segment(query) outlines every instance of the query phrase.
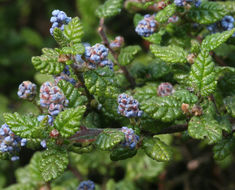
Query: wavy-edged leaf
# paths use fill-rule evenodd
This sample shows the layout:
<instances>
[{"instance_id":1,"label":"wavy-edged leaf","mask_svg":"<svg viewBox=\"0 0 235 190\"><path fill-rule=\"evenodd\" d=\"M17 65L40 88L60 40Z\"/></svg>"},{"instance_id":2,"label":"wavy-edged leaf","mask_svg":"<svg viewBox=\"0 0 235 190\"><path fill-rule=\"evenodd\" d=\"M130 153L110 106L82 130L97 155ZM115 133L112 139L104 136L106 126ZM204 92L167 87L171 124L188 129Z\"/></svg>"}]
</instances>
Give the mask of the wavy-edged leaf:
<instances>
[{"instance_id":1,"label":"wavy-edged leaf","mask_svg":"<svg viewBox=\"0 0 235 190\"><path fill-rule=\"evenodd\" d=\"M234 14L235 12L235 2L233 1L225 1L227 2L221 1L217 1L217 2L219 5L224 7L224 9L226 9L229 13Z\"/></svg>"},{"instance_id":2,"label":"wavy-edged leaf","mask_svg":"<svg viewBox=\"0 0 235 190\"><path fill-rule=\"evenodd\" d=\"M173 3L167 6L162 10L158 12L155 18L158 22L162 23L167 22L170 17L173 16L174 12L175 14L176 9L176 5Z\"/></svg>"},{"instance_id":3,"label":"wavy-edged leaf","mask_svg":"<svg viewBox=\"0 0 235 190\"><path fill-rule=\"evenodd\" d=\"M83 44L81 43L77 43L69 47L63 47L61 50L61 54L70 54L75 55L80 54L80 55L84 53L85 52L85 48Z\"/></svg>"},{"instance_id":4,"label":"wavy-edged leaf","mask_svg":"<svg viewBox=\"0 0 235 190\"><path fill-rule=\"evenodd\" d=\"M181 116L182 116L182 112L180 106L181 108L182 103L181 103L173 97L171 96L167 96L169 97L154 97L150 99L143 102L140 105L141 110L142 110L151 116L152 118L161 120L164 122L168 122L172 121Z\"/></svg>"},{"instance_id":5,"label":"wavy-edged leaf","mask_svg":"<svg viewBox=\"0 0 235 190\"><path fill-rule=\"evenodd\" d=\"M80 123L86 108L85 106L79 106L75 108L70 108L60 113L59 114L56 118L54 122L54 125L56 129L60 132L61 136L66 138L74 134L78 131L80 127Z\"/></svg>"},{"instance_id":6,"label":"wavy-edged leaf","mask_svg":"<svg viewBox=\"0 0 235 190\"><path fill-rule=\"evenodd\" d=\"M30 164L27 166L29 167L30 177L33 182L36 182L41 183L43 180L40 170L39 171L40 165L40 160L42 159L41 155L42 157L42 153L41 152L37 152L35 153L34 154L32 158L31 157Z\"/></svg>"},{"instance_id":7,"label":"wavy-edged leaf","mask_svg":"<svg viewBox=\"0 0 235 190\"><path fill-rule=\"evenodd\" d=\"M22 138L36 138L41 137L42 133L41 131L40 122L35 118L27 116L21 116L20 114L16 113L10 114L12 113L5 113L4 116L5 121L10 128L14 133Z\"/></svg>"},{"instance_id":8,"label":"wavy-edged leaf","mask_svg":"<svg viewBox=\"0 0 235 190\"><path fill-rule=\"evenodd\" d=\"M184 103L193 104L197 102L197 97L189 92L185 90L179 90L181 91L176 91L172 96L160 97L153 97L149 99L143 99L145 100L140 103L140 106L141 110L142 110L153 118L156 119L161 120L164 122L170 122L182 116L182 112L181 107L182 103Z\"/></svg>"},{"instance_id":9,"label":"wavy-edged leaf","mask_svg":"<svg viewBox=\"0 0 235 190\"><path fill-rule=\"evenodd\" d=\"M202 2L202 4L198 7L192 7L188 13L188 16L194 21L200 24L209 24L214 23L222 19L228 13L227 9L226 9L222 6L216 2Z\"/></svg>"},{"instance_id":10,"label":"wavy-edged leaf","mask_svg":"<svg viewBox=\"0 0 235 190\"><path fill-rule=\"evenodd\" d=\"M81 42L83 35L84 35L83 28L82 24L79 18L77 17L74 18L70 21L68 25L65 25L64 31L63 32L65 36L68 40L74 44Z\"/></svg>"},{"instance_id":11,"label":"wavy-edged leaf","mask_svg":"<svg viewBox=\"0 0 235 190\"><path fill-rule=\"evenodd\" d=\"M114 16L120 13L121 11L122 6L123 2L123 0L107 0L104 4L98 7L96 11L96 15L100 18L105 18Z\"/></svg>"},{"instance_id":12,"label":"wavy-edged leaf","mask_svg":"<svg viewBox=\"0 0 235 190\"><path fill-rule=\"evenodd\" d=\"M204 51L210 51L215 49L225 42L234 34L235 30L235 29L231 29L233 30L226 31L221 33L217 33L207 36L203 41L201 47L203 52Z\"/></svg>"},{"instance_id":13,"label":"wavy-edged leaf","mask_svg":"<svg viewBox=\"0 0 235 190\"><path fill-rule=\"evenodd\" d=\"M235 141L234 137L229 137L220 141L213 147L214 157L217 160L222 160L226 158L227 156L231 154L235 147Z\"/></svg>"},{"instance_id":14,"label":"wavy-edged leaf","mask_svg":"<svg viewBox=\"0 0 235 190\"><path fill-rule=\"evenodd\" d=\"M164 61L170 63L186 63L187 61L186 56L187 58L187 52L182 49L181 47L175 46L161 46L153 44L151 46L150 44L150 49L153 54L158 58L159 58Z\"/></svg>"},{"instance_id":15,"label":"wavy-edged leaf","mask_svg":"<svg viewBox=\"0 0 235 190\"><path fill-rule=\"evenodd\" d=\"M135 56L141 49L141 47L137 45L132 45L134 46L128 46L124 48L122 48L120 53L118 57L118 60L120 64L125 66L126 65L131 64L131 63L135 57Z\"/></svg>"},{"instance_id":16,"label":"wavy-edged leaf","mask_svg":"<svg viewBox=\"0 0 235 190\"><path fill-rule=\"evenodd\" d=\"M20 184L14 184L6 188L3 189L5 190L35 190L35 187L31 184L24 184L18 183Z\"/></svg>"},{"instance_id":17,"label":"wavy-edged leaf","mask_svg":"<svg viewBox=\"0 0 235 190\"><path fill-rule=\"evenodd\" d=\"M65 96L69 101L68 107L75 107L79 106L84 105L87 103L87 97L83 95L82 94L81 92L70 83L64 80L60 80L58 84L58 85L63 92Z\"/></svg>"},{"instance_id":18,"label":"wavy-edged leaf","mask_svg":"<svg viewBox=\"0 0 235 190\"><path fill-rule=\"evenodd\" d=\"M95 142L96 147L101 150L109 150L113 148L117 145L122 141L124 140L124 133L121 133L123 132L112 129L106 129L101 133L100 133Z\"/></svg>"},{"instance_id":19,"label":"wavy-edged leaf","mask_svg":"<svg viewBox=\"0 0 235 190\"><path fill-rule=\"evenodd\" d=\"M235 96L229 96L227 97L223 100L227 111L234 119L235 117Z\"/></svg>"},{"instance_id":20,"label":"wavy-edged leaf","mask_svg":"<svg viewBox=\"0 0 235 190\"><path fill-rule=\"evenodd\" d=\"M153 34L148 37L145 37L143 38L151 43L155 43L154 44L160 45L162 38L162 34L158 33L155 33Z\"/></svg>"},{"instance_id":21,"label":"wavy-edged leaf","mask_svg":"<svg viewBox=\"0 0 235 190\"><path fill-rule=\"evenodd\" d=\"M57 28L54 28L53 32L53 36L56 41L61 47L65 47L67 46L69 42L68 40L64 35L61 29L60 29L56 27Z\"/></svg>"},{"instance_id":22,"label":"wavy-edged leaf","mask_svg":"<svg viewBox=\"0 0 235 190\"><path fill-rule=\"evenodd\" d=\"M136 149L131 149L127 147L118 147L116 148L112 151L110 155L110 159L113 161L123 160L129 158L130 158L136 155L137 151Z\"/></svg>"},{"instance_id":23,"label":"wavy-edged leaf","mask_svg":"<svg viewBox=\"0 0 235 190\"><path fill-rule=\"evenodd\" d=\"M43 178L45 181L49 181L53 179L55 179L61 175L67 167L69 161L68 157L68 153L64 150L48 149L43 152L42 153L40 163L40 168L41 174Z\"/></svg>"},{"instance_id":24,"label":"wavy-edged leaf","mask_svg":"<svg viewBox=\"0 0 235 190\"><path fill-rule=\"evenodd\" d=\"M91 94L99 96L103 96L116 98L119 92L119 91L116 86L116 83L114 79L114 73L107 67L103 67L105 68L99 68L95 70L91 70L85 73L84 72L84 76L85 84Z\"/></svg>"},{"instance_id":25,"label":"wavy-edged leaf","mask_svg":"<svg viewBox=\"0 0 235 190\"><path fill-rule=\"evenodd\" d=\"M201 52L196 59L194 64L192 65L190 74L189 78L190 80L191 86L203 96L207 96L212 93L213 93L216 87L217 82L216 79L215 71L214 67L215 67L211 57L209 54L209 52Z\"/></svg>"},{"instance_id":26,"label":"wavy-edged leaf","mask_svg":"<svg viewBox=\"0 0 235 190\"><path fill-rule=\"evenodd\" d=\"M212 118L207 116L208 115L204 115L200 117L195 117L197 116L192 117L189 123L188 130L189 135L193 138L198 139L207 139L208 143L211 144L215 143L222 139L222 130L218 122Z\"/></svg>"},{"instance_id":27,"label":"wavy-edged leaf","mask_svg":"<svg viewBox=\"0 0 235 190\"><path fill-rule=\"evenodd\" d=\"M147 83L145 86L141 87L135 89L135 93L134 98L138 100L140 103L150 99L155 96L156 98L157 96L157 89L159 84L157 83Z\"/></svg>"},{"instance_id":28,"label":"wavy-edged leaf","mask_svg":"<svg viewBox=\"0 0 235 190\"><path fill-rule=\"evenodd\" d=\"M51 74L56 75L61 73L64 69L65 65L61 63L58 62L59 54L54 50L49 48L45 48L42 50L43 54L44 55L38 56L36 56L32 57L32 63L34 66L36 70L40 71L40 73L45 74Z\"/></svg>"},{"instance_id":29,"label":"wavy-edged leaf","mask_svg":"<svg viewBox=\"0 0 235 190\"><path fill-rule=\"evenodd\" d=\"M153 138L145 138L143 142L143 148L146 154L153 159L157 161L170 161L172 158L173 157L173 153L170 147L159 139L160 138L155 137Z\"/></svg>"}]
</instances>

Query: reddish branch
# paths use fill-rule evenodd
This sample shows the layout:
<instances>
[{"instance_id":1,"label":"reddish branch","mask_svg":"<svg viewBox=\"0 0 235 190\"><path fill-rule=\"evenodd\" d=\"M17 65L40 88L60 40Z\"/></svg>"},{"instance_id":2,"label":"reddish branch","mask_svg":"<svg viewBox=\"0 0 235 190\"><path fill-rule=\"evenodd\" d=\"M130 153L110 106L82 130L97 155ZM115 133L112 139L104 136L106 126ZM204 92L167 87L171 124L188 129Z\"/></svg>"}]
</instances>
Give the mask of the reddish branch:
<instances>
[{"instance_id":1,"label":"reddish branch","mask_svg":"<svg viewBox=\"0 0 235 190\"><path fill-rule=\"evenodd\" d=\"M104 44L109 50L113 56L115 60L115 64L116 64L120 67L124 74L127 80L130 82L131 88L134 88L136 84L135 81L135 80L130 74L126 67L119 64L118 59L118 54L115 52L113 50L110 46L110 44L107 37L105 32L104 29L104 18L101 18L100 20L100 24L98 30L98 32L100 36L103 41Z\"/></svg>"}]
</instances>

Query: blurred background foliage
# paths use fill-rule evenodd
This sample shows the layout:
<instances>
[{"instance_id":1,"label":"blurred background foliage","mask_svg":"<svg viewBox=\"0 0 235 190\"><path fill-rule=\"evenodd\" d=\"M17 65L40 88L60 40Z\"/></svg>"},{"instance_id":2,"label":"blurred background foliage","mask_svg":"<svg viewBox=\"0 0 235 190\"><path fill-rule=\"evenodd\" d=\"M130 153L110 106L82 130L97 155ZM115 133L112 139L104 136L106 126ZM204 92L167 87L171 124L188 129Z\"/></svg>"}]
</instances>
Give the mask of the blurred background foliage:
<instances>
[{"instance_id":1,"label":"blurred background foliage","mask_svg":"<svg viewBox=\"0 0 235 190\"><path fill-rule=\"evenodd\" d=\"M80 179L91 179L98 185L96 189L119 190L143 190L154 189L164 190L165 188L179 190L217 189L231 190L235 190L234 177L234 170L235 166L232 155L220 162L215 163L212 157L212 153L211 148L194 140L188 140L188 134L183 134L184 138L179 137L177 133L172 141L171 135L161 136L168 143L172 142L174 146L175 160L173 163L163 163L154 161L139 151L135 157L124 161L112 162L106 152L97 152L90 154L71 154L72 168L77 168L80 173L77 177L71 171L67 172L62 176L51 184L52 190L75 190ZM100 41L99 37L96 31L98 26L99 20L94 14L95 10L105 0L36 0L0 0L0 123L3 123L2 113L8 111L26 113L35 112L35 108L32 104L19 100L16 94L19 84L25 80L30 80L40 85L47 77L36 72L31 63L31 57L40 54L41 48L46 47L55 47L56 44L49 32L51 11L55 9L59 9L65 11L68 15L73 17L77 15L81 18L84 25L85 35L84 40L92 44ZM28 167L26 166L29 162L33 152L28 150L23 150L20 157L23 158L18 162L14 163L7 161L0 161L0 189L16 182L27 183L27 175ZM127 13L124 9L121 14L111 19L107 19L107 32L110 38L120 35L124 36L126 44L142 44L143 49L147 46L134 31L133 18L134 14ZM234 66L235 60L235 45L227 44L216 50L217 55L223 57L230 66ZM139 60L140 64L132 67L131 72L135 75L135 70L140 70L142 59L146 61L144 56L140 56ZM149 64L145 69L154 71L154 64ZM225 76L225 81L232 80L230 76ZM144 78L146 77L144 72L137 74ZM226 88L221 79L221 88ZM224 93L230 93L224 89ZM9 189L15 190L15 187ZM196 187L193 189L188 187Z\"/></svg>"}]
</instances>

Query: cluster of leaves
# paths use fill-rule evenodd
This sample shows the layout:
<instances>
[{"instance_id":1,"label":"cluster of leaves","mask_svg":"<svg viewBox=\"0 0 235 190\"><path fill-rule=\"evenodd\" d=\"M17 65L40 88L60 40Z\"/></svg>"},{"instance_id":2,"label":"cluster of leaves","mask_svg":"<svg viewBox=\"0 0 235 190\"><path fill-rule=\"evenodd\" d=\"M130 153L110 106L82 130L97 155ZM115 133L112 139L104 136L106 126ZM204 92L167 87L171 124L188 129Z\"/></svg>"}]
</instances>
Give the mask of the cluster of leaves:
<instances>
[{"instance_id":1,"label":"cluster of leaves","mask_svg":"<svg viewBox=\"0 0 235 190\"><path fill-rule=\"evenodd\" d=\"M225 93L223 88L229 89L234 83L234 74L235 70L233 66L221 66L215 51L227 42L234 33L235 29L210 35L206 29L206 25L219 21L229 12L234 15L234 3L228 1L223 7L217 2L203 1L200 7L193 7L186 9L176 7L172 1L163 9L158 11L155 17L159 27L155 33L142 39L149 44L149 53L144 53L139 45L124 46L117 52L111 49L102 23L105 19L120 14L123 4L123 0L108 0L97 9L95 14L101 19L99 30L102 40L109 50L109 56L115 64L114 71L107 67L101 67L94 69L73 66L76 64L75 56L84 54L85 48L83 42L84 29L81 20L77 17L72 19L63 31L56 28L53 34L59 48L46 48L42 50L43 54L32 58L32 63L37 71L43 74L57 76L68 66L77 83L73 85L63 79L57 84L69 101L68 107L54 118L53 126L48 125L47 116L41 121L37 121L38 114L22 115L15 113L4 113L4 120L15 134L28 140L27 147L38 151L41 140L46 140L48 149L35 153L31 160L29 165L16 171L18 184L7 189L33 189L46 185L46 182L61 178L58 183L62 183L63 179L67 174L63 172L74 163L79 163L79 159L84 159L88 156L96 158L91 164L99 163L95 151L106 151L110 158L107 162L122 160L133 157L129 161L127 170L149 170L140 177L146 178L156 176L165 164L157 162L168 162L174 158L174 148L171 144L171 135L164 139L161 134L165 134L185 131L188 138L198 139L209 145L213 144L214 159L223 160L232 153L235 143L233 132L234 112L234 92ZM117 113L117 98L120 93L125 93L133 96L140 104L140 109L145 113L139 118L126 118ZM134 129L135 133L141 138L134 149L121 145L125 140L125 135L119 130L123 125ZM151 6L160 0L144 3L127 1L125 3L126 9L132 12L136 10L152 10ZM161 82L170 82L175 85L173 93L163 97L158 95L157 90ZM123 189L122 186L127 186L129 180L134 178L135 174L129 172L125 178L127 182L123 184L110 180L107 184L107 189ZM168 19L175 14L180 17L179 23L168 23ZM135 26L144 17L137 13L134 17ZM55 137L50 134L54 130L58 131L60 135ZM141 164L137 167L133 165L135 158ZM81 156L76 160L74 155L88 153ZM134 184L130 183L130 189L135 189ZM230 75L232 79L227 79L225 75ZM194 21L198 24L195 30ZM53 185L56 186L57 181L53 181ZM65 57L65 60L61 61L61 57ZM67 177L68 182L71 177Z\"/></svg>"}]
</instances>

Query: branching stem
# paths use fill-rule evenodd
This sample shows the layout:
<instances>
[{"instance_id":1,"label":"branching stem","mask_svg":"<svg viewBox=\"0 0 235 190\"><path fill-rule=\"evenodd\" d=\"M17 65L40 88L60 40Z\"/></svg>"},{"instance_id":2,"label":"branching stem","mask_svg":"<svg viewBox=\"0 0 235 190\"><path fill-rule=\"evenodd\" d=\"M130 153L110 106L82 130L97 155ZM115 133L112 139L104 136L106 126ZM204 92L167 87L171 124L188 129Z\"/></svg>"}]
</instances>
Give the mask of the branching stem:
<instances>
[{"instance_id":1,"label":"branching stem","mask_svg":"<svg viewBox=\"0 0 235 190\"><path fill-rule=\"evenodd\" d=\"M98 27L98 32L100 36L103 41L104 44L109 50L113 56L115 61L115 64L118 65L123 72L126 78L129 82L131 86L131 88L134 88L136 84L135 81L135 80L131 75L125 66L120 65L118 61L118 54L115 52L113 50L110 46L110 44L107 37L105 32L104 29L104 18L101 18L100 20L99 29Z\"/></svg>"}]
</instances>

